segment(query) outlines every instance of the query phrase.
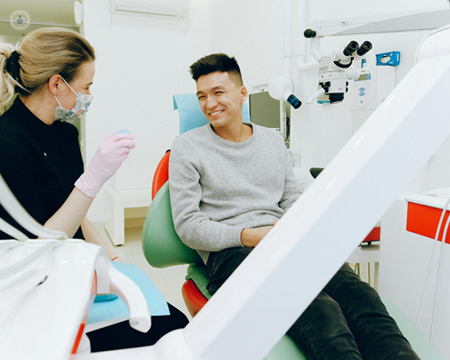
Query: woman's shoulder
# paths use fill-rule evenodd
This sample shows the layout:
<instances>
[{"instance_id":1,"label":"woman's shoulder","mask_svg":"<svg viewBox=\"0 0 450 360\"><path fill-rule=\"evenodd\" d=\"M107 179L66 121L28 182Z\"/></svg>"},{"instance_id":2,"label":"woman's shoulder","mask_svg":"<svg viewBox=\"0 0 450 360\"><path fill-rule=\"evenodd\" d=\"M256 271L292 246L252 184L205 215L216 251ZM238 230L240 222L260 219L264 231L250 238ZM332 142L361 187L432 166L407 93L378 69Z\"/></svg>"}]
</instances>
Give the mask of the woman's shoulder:
<instances>
[{"instance_id":1,"label":"woman's shoulder","mask_svg":"<svg viewBox=\"0 0 450 360\"><path fill-rule=\"evenodd\" d=\"M12 116L7 112L0 117L0 152L2 155L2 162L6 162L5 158L17 158L28 159L28 161L32 161L33 157L32 156L35 150L33 135L22 126L20 122L15 116Z\"/></svg>"},{"instance_id":2,"label":"woman's shoulder","mask_svg":"<svg viewBox=\"0 0 450 360\"><path fill-rule=\"evenodd\" d=\"M9 146L12 144L19 144L21 140L23 140L28 134L23 130L14 117L10 115L9 111L0 116L0 146L5 145Z\"/></svg>"}]
</instances>

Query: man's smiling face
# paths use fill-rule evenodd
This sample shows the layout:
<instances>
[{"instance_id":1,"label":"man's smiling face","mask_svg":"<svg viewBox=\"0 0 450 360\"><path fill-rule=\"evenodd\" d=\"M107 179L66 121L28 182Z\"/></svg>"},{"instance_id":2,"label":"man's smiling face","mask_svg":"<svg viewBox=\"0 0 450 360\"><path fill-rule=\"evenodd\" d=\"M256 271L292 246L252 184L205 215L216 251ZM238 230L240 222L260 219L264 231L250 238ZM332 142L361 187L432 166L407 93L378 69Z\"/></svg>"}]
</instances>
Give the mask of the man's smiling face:
<instances>
[{"instance_id":1,"label":"man's smiling face","mask_svg":"<svg viewBox=\"0 0 450 360\"><path fill-rule=\"evenodd\" d=\"M239 86L230 78L229 73L216 71L199 77L197 81L197 96L202 110L214 128L225 127L231 124L242 122L242 105L246 98L247 93L244 86Z\"/></svg>"}]
</instances>

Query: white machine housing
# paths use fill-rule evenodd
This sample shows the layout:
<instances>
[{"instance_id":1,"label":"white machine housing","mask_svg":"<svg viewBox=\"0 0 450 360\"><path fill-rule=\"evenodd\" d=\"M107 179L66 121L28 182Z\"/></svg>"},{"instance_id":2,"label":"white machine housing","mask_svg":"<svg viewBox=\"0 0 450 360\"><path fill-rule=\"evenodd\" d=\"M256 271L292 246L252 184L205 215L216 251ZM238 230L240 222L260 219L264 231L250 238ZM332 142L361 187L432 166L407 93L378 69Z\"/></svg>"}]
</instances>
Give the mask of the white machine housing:
<instances>
[{"instance_id":1,"label":"white machine housing","mask_svg":"<svg viewBox=\"0 0 450 360\"><path fill-rule=\"evenodd\" d=\"M13 240L1 240L0 245L0 307L0 335L2 339L0 343L0 352L5 359L68 359L77 352L84 330L91 306L96 294L107 294L113 292L119 295L129 308L130 314L130 325L138 331L147 332L151 324L150 315L146 301L142 293L135 283L113 267L102 248L79 240L31 240L24 242ZM37 258L19 267L14 265L45 247L49 248Z\"/></svg>"}]
</instances>

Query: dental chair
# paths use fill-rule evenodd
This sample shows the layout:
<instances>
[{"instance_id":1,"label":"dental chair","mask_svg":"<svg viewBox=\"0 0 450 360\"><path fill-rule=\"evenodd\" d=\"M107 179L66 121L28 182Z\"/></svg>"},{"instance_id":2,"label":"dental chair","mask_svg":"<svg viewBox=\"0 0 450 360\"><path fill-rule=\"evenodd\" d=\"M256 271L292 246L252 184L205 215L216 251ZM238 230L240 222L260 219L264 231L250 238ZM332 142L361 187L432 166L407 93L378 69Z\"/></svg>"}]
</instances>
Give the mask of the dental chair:
<instances>
[{"instance_id":1,"label":"dental chair","mask_svg":"<svg viewBox=\"0 0 450 360\"><path fill-rule=\"evenodd\" d=\"M190 314L194 317L208 301L211 295L206 288L208 273L206 268L197 252L183 244L175 231L171 211L168 176L168 165L171 151L167 151L156 169L152 186L152 200L143 229L142 243L144 254L147 260L153 267L160 268L177 265L188 264L186 280L182 287L182 295ZM195 94L183 94L173 96L174 109L179 110L180 120L180 134L197 127L205 125L209 122L202 112ZM265 360L302 360L307 359L291 339L285 334L265 358ZM244 103L243 112L243 121L250 122L248 106Z\"/></svg>"},{"instance_id":2,"label":"dental chair","mask_svg":"<svg viewBox=\"0 0 450 360\"><path fill-rule=\"evenodd\" d=\"M182 287L182 295L190 314L194 317L212 296L206 288L208 277L208 272L203 262L196 251L186 246L180 239L175 230L172 217L169 188L168 169L170 151L167 151L156 169L152 186L152 202L147 215L142 234L142 243L144 255L151 266L158 268L163 268L176 265L189 264L187 271L186 281ZM382 298L384 304L391 315L396 321L401 330L419 356L424 359L431 360L442 358L424 336L404 314L388 301ZM174 95L174 110L179 109L180 121L180 133L184 132L196 127L205 125L209 122L202 112L195 94ZM267 356L264 360L303 360L307 357L288 336L284 335ZM248 109L244 103L243 114L244 121L249 121Z\"/></svg>"}]
</instances>

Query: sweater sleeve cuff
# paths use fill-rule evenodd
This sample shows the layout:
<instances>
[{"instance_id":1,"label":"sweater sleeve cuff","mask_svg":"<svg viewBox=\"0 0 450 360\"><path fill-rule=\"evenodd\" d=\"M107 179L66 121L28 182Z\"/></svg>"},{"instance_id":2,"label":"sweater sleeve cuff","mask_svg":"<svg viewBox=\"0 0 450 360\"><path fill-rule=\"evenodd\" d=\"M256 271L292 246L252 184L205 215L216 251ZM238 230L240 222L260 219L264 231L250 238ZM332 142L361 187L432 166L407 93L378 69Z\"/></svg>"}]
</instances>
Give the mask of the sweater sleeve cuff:
<instances>
[{"instance_id":1,"label":"sweater sleeve cuff","mask_svg":"<svg viewBox=\"0 0 450 360\"><path fill-rule=\"evenodd\" d=\"M244 228L245 227L231 227L228 234L227 235L227 241L226 248L239 247L244 247L241 242L241 234Z\"/></svg>"}]
</instances>

